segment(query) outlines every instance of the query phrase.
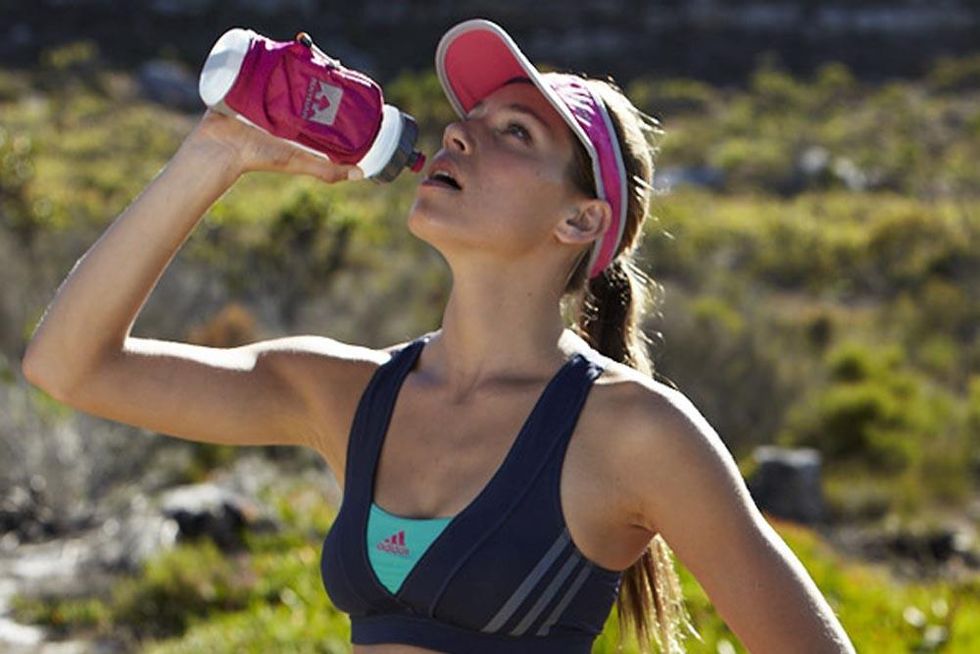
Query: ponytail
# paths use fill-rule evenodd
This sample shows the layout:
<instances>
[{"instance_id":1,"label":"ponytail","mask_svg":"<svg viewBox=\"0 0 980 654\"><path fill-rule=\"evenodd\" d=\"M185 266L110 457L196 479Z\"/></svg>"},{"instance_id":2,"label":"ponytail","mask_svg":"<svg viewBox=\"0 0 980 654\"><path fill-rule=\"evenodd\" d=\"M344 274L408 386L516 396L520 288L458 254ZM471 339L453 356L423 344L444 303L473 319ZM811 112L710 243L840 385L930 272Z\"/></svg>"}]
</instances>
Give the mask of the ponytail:
<instances>
[{"instance_id":1,"label":"ponytail","mask_svg":"<svg viewBox=\"0 0 980 654\"><path fill-rule=\"evenodd\" d=\"M633 262L630 256L619 255L601 274L589 281L577 304L577 314L571 328L601 354L653 377L654 372L648 349L649 341L640 324L651 297L650 289L656 286ZM616 604L621 639L623 632L633 629L642 652L650 652L649 643L654 640L662 654L684 653L681 631L685 629L697 635L690 623L684 604L682 591L672 558L672 551L658 532L639 558L625 571ZM582 276L577 270L572 281Z\"/></svg>"},{"instance_id":2,"label":"ponytail","mask_svg":"<svg viewBox=\"0 0 980 654\"><path fill-rule=\"evenodd\" d=\"M649 301L649 292L643 282L647 280L646 276L626 258L619 256L602 273L590 281L575 330L595 348L607 357L630 366L650 376L653 368L647 350L649 342L639 323Z\"/></svg>"},{"instance_id":3,"label":"ponytail","mask_svg":"<svg viewBox=\"0 0 980 654\"><path fill-rule=\"evenodd\" d=\"M589 80L605 101L622 150L630 183L627 219L619 249L612 261L598 276L587 280L587 256L579 260L566 283L565 297L574 300L563 307L571 313L571 329L603 355L651 377L656 375L649 352L650 340L643 331L642 321L654 297L652 292L663 290L634 263L634 253L642 233L642 225L648 209L653 169L652 153L644 136L643 117L617 88L603 81ZM620 625L620 647L623 632L632 629L643 653L649 653L651 641L655 641L661 654L677 654L685 652L682 640L688 632L700 639L687 614L670 547L658 532L652 539L640 557L624 573L616 603L617 615ZM594 195L594 185L587 153L578 146L571 176L579 188Z\"/></svg>"}]
</instances>

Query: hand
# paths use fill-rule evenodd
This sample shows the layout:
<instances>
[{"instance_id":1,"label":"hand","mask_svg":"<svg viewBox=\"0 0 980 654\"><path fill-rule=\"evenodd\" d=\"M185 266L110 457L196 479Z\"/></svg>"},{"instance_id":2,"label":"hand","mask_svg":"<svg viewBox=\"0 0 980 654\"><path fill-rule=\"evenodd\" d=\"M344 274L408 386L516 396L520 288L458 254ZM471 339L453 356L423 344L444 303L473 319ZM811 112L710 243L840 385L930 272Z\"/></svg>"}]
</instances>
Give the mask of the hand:
<instances>
[{"instance_id":1,"label":"hand","mask_svg":"<svg viewBox=\"0 0 980 654\"><path fill-rule=\"evenodd\" d=\"M193 131L189 134L182 147L202 147L210 149L228 160L230 165L235 166L239 174L252 171L268 171L310 175L329 183L350 179L350 171L362 172L356 165L342 165L308 152L266 132L248 125L237 119L217 112L209 108Z\"/></svg>"}]
</instances>

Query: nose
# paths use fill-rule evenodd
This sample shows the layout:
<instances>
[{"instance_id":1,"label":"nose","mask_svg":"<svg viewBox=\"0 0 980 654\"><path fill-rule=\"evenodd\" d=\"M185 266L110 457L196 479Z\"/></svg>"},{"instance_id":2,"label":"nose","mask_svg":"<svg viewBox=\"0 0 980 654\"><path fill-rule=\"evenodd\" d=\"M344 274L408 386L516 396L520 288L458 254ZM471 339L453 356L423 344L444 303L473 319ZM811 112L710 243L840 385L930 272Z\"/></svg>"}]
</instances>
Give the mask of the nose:
<instances>
[{"instance_id":1,"label":"nose","mask_svg":"<svg viewBox=\"0 0 980 654\"><path fill-rule=\"evenodd\" d=\"M448 124L444 130L443 141L443 146L448 149L455 149L465 153L469 152L471 148L471 143L469 134L461 121L457 120Z\"/></svg>"}]
</instances>

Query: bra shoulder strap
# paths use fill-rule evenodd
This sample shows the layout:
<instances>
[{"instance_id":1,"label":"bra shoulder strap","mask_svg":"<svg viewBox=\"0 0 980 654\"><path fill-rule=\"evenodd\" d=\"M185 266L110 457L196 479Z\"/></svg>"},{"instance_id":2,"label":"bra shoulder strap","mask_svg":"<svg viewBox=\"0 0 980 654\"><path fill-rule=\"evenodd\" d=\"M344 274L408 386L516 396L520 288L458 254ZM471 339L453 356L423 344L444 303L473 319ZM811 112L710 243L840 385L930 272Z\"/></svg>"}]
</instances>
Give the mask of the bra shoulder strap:
<instances>
[{"instance_id":1,"label":"bra shoulder strap","mask_svg":"<svg viewBox=\"0 0 980 654\"><path fill-rule=\"evenodd\" d=\"M365 468L374 461L374 450L379 447L389 422L397 393L425 343L429 338L428 334L411 341L404 346L392 352L390 359L376 369L361 395L350 430L347 448L344 481L344 495L358 492L356 482L369 476L370 471Z\"/></svg>"}]
</instances>

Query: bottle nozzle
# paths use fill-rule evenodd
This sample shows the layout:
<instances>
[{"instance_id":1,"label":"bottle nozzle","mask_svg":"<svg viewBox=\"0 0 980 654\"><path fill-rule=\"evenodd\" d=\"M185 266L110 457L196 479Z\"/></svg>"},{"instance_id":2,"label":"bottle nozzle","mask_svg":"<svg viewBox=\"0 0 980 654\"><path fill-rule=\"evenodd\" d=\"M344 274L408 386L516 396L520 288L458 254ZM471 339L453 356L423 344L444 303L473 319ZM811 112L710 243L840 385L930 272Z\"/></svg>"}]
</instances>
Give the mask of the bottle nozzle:
<instances>
[{"instance_id":1,"label":"bottle nozzle","mask_svg":"<svg viewBox=\"0 0 980 654\"><path fill-rule=\"evenodd\" d=\"M408 166L412 172L419 173L424 166L426 159L425 155L421 152L416 150L410 156L409 162Z\"/></svg>"}]
</instances>

